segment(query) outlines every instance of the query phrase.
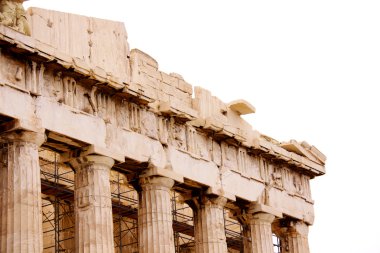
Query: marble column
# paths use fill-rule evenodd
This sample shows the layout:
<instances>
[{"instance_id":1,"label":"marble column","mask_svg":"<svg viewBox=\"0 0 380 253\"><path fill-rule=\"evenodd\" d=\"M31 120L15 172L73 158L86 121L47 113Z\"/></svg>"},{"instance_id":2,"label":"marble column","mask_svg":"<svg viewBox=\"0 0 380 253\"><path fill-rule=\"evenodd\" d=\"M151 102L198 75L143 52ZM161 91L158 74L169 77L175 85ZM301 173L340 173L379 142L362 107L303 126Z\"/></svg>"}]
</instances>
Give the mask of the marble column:
<instances>
[{"instance_id":1,"label":"marble column","mask_svg":"<svg viewBox=\"0 0 380 253\"><path fill-rule=\"evenodd\" d=\"M285 230L285 232L283 235L283 240L282 240L284 251L286 253L309 253L308 236L308 225L301 221L291 221L288 226Z\"/></svg>"},{"instance_id":2,"label":"marble column","mask_svg":"<svg viewBox=\"0 0 380 253\"><path fill-rule=\"evenodd\" d=\"M42 229L42 211L41 188L39 158L38 150L40 145L45 141L45 135L36 133L23 131L24 132L13 132L5 135L1 135L2 142L0 145L0 252L5 253L41 253L43 248Z\"/></svg>"},{"instance_id":3,"label":"marble column","mask_svg":"<svg viewBox=\"0 0 380 253\"><path fill-rule=\"evenodd\" d=\"M255 253L273 253L274 250L273 247L272 230L271 225L274 220L275 216L271 214L267 213L260 212L256 213L250 215L249 219L249 223L251 236L252 247L250 252Z\"/></svg>"},{"instance_id":4,"label":"marble column","mask_svg":"<svg viewBox=\"0 0 380 253\"><path fill-rule=\"evenodd\" d=\"M174 184L174 180L168 178L157 176L148 177L140 178L139 187L139 197L138 220L139 253L175 253L174 241L171 202L170 190Z\"/></svg>"},{"instance_id":5,"label":"marble column","mask_svg":"<svg viewBox=\"0 0 380 253\"><path fill-rule=\"evenodd\" d=\"M114 252L113 223L110 183L110 170L114 164L114 160L108 157L96 155L89 155L84 157L78 158L70 162L76 171L75 180L74 204L75 208L75 252L80 253L105 253Z\"/></svg>"},{"instance_id":6,"label":"marble column","mask_svg":"<svg viewBox=\"0 0 380 253\"><path fill-rule=\"evenodd\" d=\"M224 206L226 203L226 198L222 197L201 196L201 197L193 199L190 205L192 207L194 215L195 249L195 253L222 253L227 252L227 247L225 231L224 216Z\"/></svg>"}]
</instances>

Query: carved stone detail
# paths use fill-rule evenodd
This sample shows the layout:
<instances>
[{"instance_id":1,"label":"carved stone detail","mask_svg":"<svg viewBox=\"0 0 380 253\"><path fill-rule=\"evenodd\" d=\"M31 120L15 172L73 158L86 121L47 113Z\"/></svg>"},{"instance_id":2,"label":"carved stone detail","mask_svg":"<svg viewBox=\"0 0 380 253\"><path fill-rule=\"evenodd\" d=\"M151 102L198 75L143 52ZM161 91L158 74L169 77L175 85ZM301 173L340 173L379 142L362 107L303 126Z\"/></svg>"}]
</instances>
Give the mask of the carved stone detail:
<instances>
[{"instance_id":1,"label":"carved stone detail","mask_svg":"<svg viewBox=\"0 0 380 253\"><path fill-rule=\"evenodd\" d=\"M62 80L63 88L63 103L69 106L76 108L76 93L77 95L76 88L76 82L74 78L68 76L64 76Z\"/></svg>"},{"instance_id":2,"label":"carved stone detail","mask_svg":"<svg viewBox=\"0 0 380 253\"><path fill-rule=\"evenodd\" d=\"M304 193L304 191L302 181L301 175L298 173L293 173L293 177L292 180L294 188L295 193L302 196Z\"/></svg>"},{"instance_id":3,"label":"carved stone detail","mask_svg":"<svg viewBox=\"0 0 380 253\"><path fill-rule=\"evenodd\" d=\"M257 156L250 155L248 156L249 164L249 175L254 178L261 181L262 180L263 180L262 176L260 172L260 158Z\"/></svg>"},{"instance_id":4,"label":"carved stone detail","mask_svg":"<svg viewBox=\"0 0 380 253\"><path fill-rule=\"evenodd\" d=\"M44 76L45 68L43 64L38 65L37 63L32 61L31 63L27 63L26 66L26 71L25 75L26 79L25 84L25 89L29 91L34 94L41 95L44 88Z\"/></svg>"},{"instance_id":5,"label":"carved stone detail","mask_svg":"<svg viewBox=\"0 0 380 253\"><path fill-rule=\"evenodd\" d=\"M158 121L159 139L161 143L167 145L169 141L169 131L170 123L169 119L168 119L164 117L160 117L159 116Z\"/></svg>"},{"instance_id":6,"label":"carved stone detail","mask_svg":"<svg viewBox=\"0 0 380 253\"><path fill-rule=\"evenodd\" d=\"M141 113L141 133L149 137L157 140L158 138L158 127L156 115L154 113L147 110L142 110Z\"/></svg>"},{"instance_id":7,"label":"carved stone detail","mask_svg":"<svg viewBox=\"0 0 380 253\"><path fill-rule=\"evenodd\" d=\"M274 168L273 166L273 172L271 173L271 177L270 179L273 183L273 185L279 188L283 188L283 176L282 169L279 167L275 166Z\"/></svg>"},{"instance_id":8,"label":"carved stone detail","mask_svg":"<svg viewBox=\"0 0 380 253\"><path fill-rule=\"evenodd\" d=\"M131 130L136 132L140 132L141 128L140 122L141 124L140 117L141 117L140 112L141 110L139 106L133 103L130 103L129 106L130 127Z\"/></svg>"},{"instance_id":9,"label":"carved stone detail","mask_svg":"<svg viewBox=\"0 0 380 253\"><path fill-rule=\"evenodd\" d=\"M187 151L193 154L197 154L198 153L197 146L197 139L196 141L197 132L195 128L191 126L187 126L186 130L187 146Z\"/></svg>"},{"instance_id":10,"label":"carved stone detail","mask_svg":"<svg viewBox=\"0 0 380 253\"><path fill-rule=\"evenodd\" d=\"M176 148L183 151L187 151L186 133L186 129L185 127L174 122L174 120L171 120L170 125L170 144L174 146Z\"/></svg>"},{"instance_id":11,"label":"carved stone detail","mask_svg":"<svg viewBox=\"0 0 380 253\"><path fill-rule=\"evenodd\" d=\"M129 104L126 99L122 98L118 98L115 102L116 118L117 122L117 126L127 130L131 129L129 127Z\"/></svg>"},{"instance_id":12,"label":"carved stone detail","mask_svg":"<svg viewBox=\"0 0 380 253\"><path fill-rule=\"evenodd\" d=\"M212 144L212 138L211 138L204 134L200 133L199 132L196 136L196 149L197 155L203 159L207 160L211 160Z\"/></svg>"},{"instance_id":13,"label":"carved stone detail","mask_svg":"<svg viewBox=\"0 0 380 253\"><path fill-rule=\"evenodd\" d=\"M222 164L222 152L220 144L215 141L213 141L212 144L212 159L215 163L216 165L221 166Z\"/></svg>"},{"instance_id":14,"label":"carved stone detail","mask_svg":"<svg viewBox=\"0 0 380 253\"><path fill-rule=\"evenodd\" d=\"M31 35L30 29L27 20L25 11L22 4L23 1L9 0L4 0L0 1L0 24L2 24L10 27L18 31L27 35Z\"/></svg>"},{"instance_id":15,"label":"carved stone detail","mask_svg":"<svg viewBox=\"0 0 380 253\"><path fill-rule=\"evenodd\" d=\"M237 153L237 149L235 146L227 144L228 143L222 142L221 146L222 152L222 166L229 169L234 170L238 170Z\"/></svg>"},{"instance_id":16,"label":"carved stone detail","mask_svg":"<svg viewBox=\"0 0 380 253\"><path fill-rule=\"evenodd\" d=\"M248 166L247 153L246 149L242 148L239 148L238 151L238 167L239 171L245 175L249 174L248 173Z\"/></svg>"}]
</instances>

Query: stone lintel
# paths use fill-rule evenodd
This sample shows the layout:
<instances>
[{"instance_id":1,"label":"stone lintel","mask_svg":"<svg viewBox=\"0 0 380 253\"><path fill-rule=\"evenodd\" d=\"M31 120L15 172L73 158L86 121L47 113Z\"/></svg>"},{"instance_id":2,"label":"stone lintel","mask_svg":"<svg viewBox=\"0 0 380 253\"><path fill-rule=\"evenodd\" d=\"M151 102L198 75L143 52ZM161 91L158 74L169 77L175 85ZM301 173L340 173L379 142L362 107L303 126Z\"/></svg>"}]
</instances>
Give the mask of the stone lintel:
<instances>
[{"instance_id":1,"label":"stone lintel","mask_svg":"<svg viewBox=\"0 0 380 253\"><path fill-rule=\"evenodd\" d=\"M46 136L45 134L41 132L37 132L22 130L18 130L16 131L7 132L3 133L0 133L0 137L6 141L10 142L14 142L16 141L32 143L36 144L37 146L41 146L46 140Z\"/></svg>"},{"instance_id":2,"label":"stone lintel","mask_svg":"<svg viewBox=\"0 0 380 253\"><path fill-rule=\"evenodd\" d=\"M38 133L44 133L45 129L40 125L42 125L40 120L36 119L32 122L20 119L14 119L14 120L4 123L0 125L0 133L16 131L20 130Z\"/></svg>"},{"instance_id":3,"label":"stone lintel","mask_svg":"<svg viewBox=\"0 0 380 253\"><path fill-rule=\"evenodd\" d=\"M106 156L96 155L88 155L86 156L82 156L77 158L73 158L73 159L69 161L70 165L71 165L75 168L79 168L82 166L86 166L89 164L101 164L105 166L105 168L107 168L111 169L114 164L114 159L111 158Z\"/></svg>"},{"instance_id":4,"label":"stone lintel","mask_svg":"<svg viewBox=\"0 0 380 253\"><path fill-rule=\"evenodd\" d=\"M224 191L222 188L213 187L209 187L206 191L206 194L210 195L214 195L223 197L231 201L236 201L236 196L233 194L229 192Z\"/></svg>"},{"instance_id":5,"label":"stone lintel","mask_svg":"<svg viewBox=\"0 0 380 253\"><path fill-rule=\"evenodd\" d=\"M140 178L154 177L155 176L164 177L169 178L175 181L180 183L184 183L184 177L177 173L173 171L167 169L159 168L155 166L151 166L151 167L144 171L140 176Z\"/></svg>"},{"instance_id":6,"label":"stone lintel","mask_svg":"<svg viewBox=\"0 0 380 253\"><path fill-rule=\"evenodd\" d=\"M265 213L273 215L277 218L281 218L283 217L282 212L277 209L266 205L255 203L251 205L248 210L248 214L255 215L253 214L261 213Z\"/></svg>"},{"instance_id":7,"label":"stone lintel","mask_svg":"<svg viewBox=\"0 0 380 253\"><path fill-rule=\"evenodd\" d=\"M116 153L113 152L106 148L93 145L90 145L80 150L75 150L65 153L61 155L61 162L68 162L74 159L77 159L83 157L95 155L96 156L102 156L111 158L116 161L120 162L124 162L125 160L124 155Z\"/></svg>"}]
</instances>

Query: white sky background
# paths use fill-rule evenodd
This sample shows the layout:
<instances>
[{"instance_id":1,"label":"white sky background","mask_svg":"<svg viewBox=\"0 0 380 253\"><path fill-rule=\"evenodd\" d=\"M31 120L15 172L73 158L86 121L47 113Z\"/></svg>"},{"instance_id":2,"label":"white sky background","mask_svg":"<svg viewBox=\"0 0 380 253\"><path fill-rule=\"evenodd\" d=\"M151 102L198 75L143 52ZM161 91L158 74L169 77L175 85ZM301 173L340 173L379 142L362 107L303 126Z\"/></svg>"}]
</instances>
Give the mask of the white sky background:
<instances>
[{"instance_id":1,"label":"white sky background","mask_svg":"<svg viewBox=\"0 0 380 253\"><path fill-rule=\"evenodd\" d=\"M328 158L326 175L313 180L312 187L316 216L315 223L310 230L310 241L311 253L380 253L380 196L380 178L379 119L380 101L378 89L380 82L380 1L356 0L283 1L203 0L182 1L114 0L103 1L95 0L30 0L25 6L35 6L125 22L131 48L138 48L156 58L162 71L179 73L191 84L205 87L226 102L241 98L245 99L256 107L257 113L247 118L254 128L281 141L292 139L305 140L319 148Z\"/></svg>"}]
</instances>

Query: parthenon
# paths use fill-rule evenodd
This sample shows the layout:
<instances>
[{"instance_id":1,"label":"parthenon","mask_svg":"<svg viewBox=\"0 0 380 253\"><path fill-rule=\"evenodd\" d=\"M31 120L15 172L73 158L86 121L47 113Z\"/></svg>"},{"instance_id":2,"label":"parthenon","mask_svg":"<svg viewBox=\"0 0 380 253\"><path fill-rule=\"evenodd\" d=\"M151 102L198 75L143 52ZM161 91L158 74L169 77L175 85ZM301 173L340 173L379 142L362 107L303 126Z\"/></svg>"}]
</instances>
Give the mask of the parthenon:
<instances>
[{"instance_id":1,"label":"parthenon","mask_svg":"<svg viewBox=\"0 0 380 253\"><path fill-rule=\"evenodd\" d=\"M60 252L123 253L223 253L227 252L264 253L309 253L308 230L315 218L309 180L325 174L325 155L312 145L294 140L280 142L256 130L240 116L255 113L255 108L246 100L238 100L227 103L212 95L211 91L188 84L180 74L161 72L156 60L143 51L129 48L127 33L123 23L38 8L22 9L22 1L0 0L0 253L56 253Z\"/></svg>"}]
</instances>

